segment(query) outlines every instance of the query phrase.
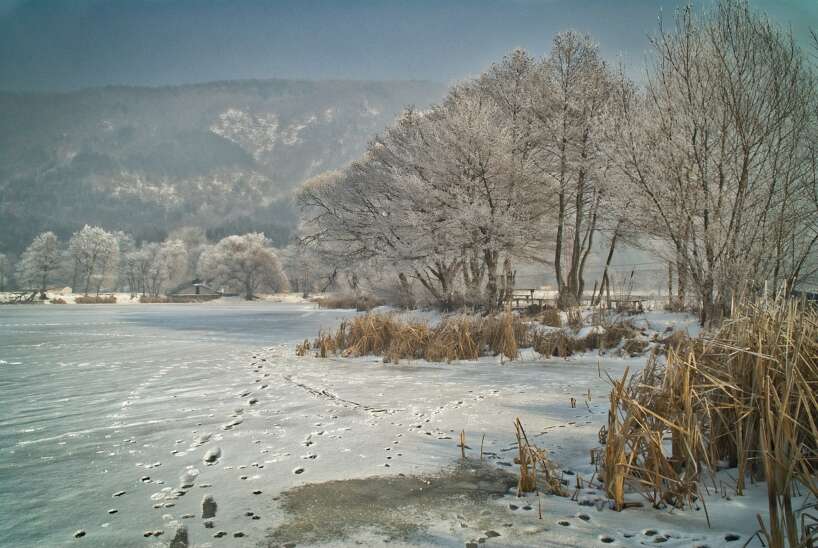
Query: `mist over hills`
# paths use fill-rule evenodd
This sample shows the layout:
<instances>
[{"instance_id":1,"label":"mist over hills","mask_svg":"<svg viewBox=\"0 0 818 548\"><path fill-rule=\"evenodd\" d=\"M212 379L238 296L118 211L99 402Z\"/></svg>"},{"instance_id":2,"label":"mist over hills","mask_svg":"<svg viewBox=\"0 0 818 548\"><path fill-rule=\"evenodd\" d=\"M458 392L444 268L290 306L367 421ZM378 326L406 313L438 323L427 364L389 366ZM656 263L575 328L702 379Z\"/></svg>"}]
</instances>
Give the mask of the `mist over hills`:
<instances>
[{"instance_id":1,"label":"mist over hills","mask_svg":"<svg viewBox=\"0 0 818 548\"><path fill-rule=\"evenodd\" d=\"M104 87L65 93L0 93L0 252L19 252L42 230L52 230L64 239L85 224L98 224L109 230L124 230L139 239L158 240L175 227L189 225L205 227L212 240L236 232L263 231L278 245L285 245L297 220L291 191L307 178L350 162L362 153L368 141L408 105L424 106L442 97L445 90L442 84L414 81L322 81L266 80L262 81L231 81L169 87Z\"/></svg>"}]
</instances>

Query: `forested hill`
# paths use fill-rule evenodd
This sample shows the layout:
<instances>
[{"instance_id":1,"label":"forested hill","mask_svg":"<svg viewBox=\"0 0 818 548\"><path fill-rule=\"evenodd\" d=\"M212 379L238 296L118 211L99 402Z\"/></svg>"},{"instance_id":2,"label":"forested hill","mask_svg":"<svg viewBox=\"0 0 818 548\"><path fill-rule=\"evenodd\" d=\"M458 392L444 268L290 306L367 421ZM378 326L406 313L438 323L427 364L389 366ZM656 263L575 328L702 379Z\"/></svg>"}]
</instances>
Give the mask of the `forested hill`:
<instances>
[{"instance_id":1,"label":"forested hill","mask_svg":"<svg viewBox=\"0 0 818 548\"><path fill-rule=\"evenodd\" d=\"M221 82L160 88L110 87L55 94L0 94L0 251L20 252L41 230L52 230L63 238L87 223L132 233L138 239L161 239L167 230L184 225L203 226L214 239L226 234L261 230L279 244L286 240L296 220L289 192L308 177L340 166L360 156L369 140L387 125L407 105L423 106L442 97L444 86L427 82L390 82L265 80Z\"/></svg>"}]
</instances>

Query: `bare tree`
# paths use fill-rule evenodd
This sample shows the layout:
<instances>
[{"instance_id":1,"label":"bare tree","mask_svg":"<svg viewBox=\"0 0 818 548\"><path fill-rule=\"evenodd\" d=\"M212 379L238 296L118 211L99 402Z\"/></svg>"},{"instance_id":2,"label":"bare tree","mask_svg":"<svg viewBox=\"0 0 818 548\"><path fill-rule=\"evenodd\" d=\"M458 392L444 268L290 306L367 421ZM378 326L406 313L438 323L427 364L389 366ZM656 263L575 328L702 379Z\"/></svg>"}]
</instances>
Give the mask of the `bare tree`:
<instances>
[{"instance_id":1,"label":"bare tree","mask_svg":"<svg viewBox=\"0 0 818 548\"><path fill-rule=\"evenodd\" d=\"M555 226L553 263L561 307L579 304L585 289L584 272L599 226L601 205L605 197L605 188L610 162L603 150L606 136L605 125L616 80L599 55L598 47L588 36L572 32L557 34L550 55L539 65L531 81L531 105L529 111L535 126L538 159L543 176L544 194L556 195L556 216L550 220Z\"/></svg>"},{"instance_id":2,"label":"bare tree","mask_svg":"<svg viewBox=\"0 0 818 548\"><path fill-rule=\"evenodd\" d=\"M532 199L525 154L519 147L523 124L507 114L523 110L506 102L514 96L514 78L525 78L527 61L521 53L507 59L482 80L455 87L443 103L425 112L409 110L371 145L366 155L343 171L323 176L307 183L298 198L303 211L302 243L318 246L326 252L342 250L347 260L360 261L380 260L394 267L403 292L409 292L410 278L417 280L442 308L450 308L462 297L461 289L481 294L475 298L490 310L496 308L513 284L512 260L534 249L543 208L538 200ZM511 84L498 81L510 77Z\"/></svg>"},{"instance_id":3,"label":"bare tree","mask_svg":"<svg viewBox=\"0 0 818 548\"><path fill-rule=\"evenodd\" d=\"M675 28L654 38L656 58L644 96L621 94L619 101L624 120L620 153L621 167L633 184L640 211L647 211L645 230L666 242L667 258L677 263L699 294L702 323L729 312L732 297L743 291L755 291L771 277L775 286L792 287L803 274L803 268L816 247L815 209L808 196L814 192L814 173L810 170L814 157L806 144L814 141L814 79L791 35L782 32L739 0L722 0L711 10L696 14L689 6L678 13Z\"/></svg>"}]
</instances>

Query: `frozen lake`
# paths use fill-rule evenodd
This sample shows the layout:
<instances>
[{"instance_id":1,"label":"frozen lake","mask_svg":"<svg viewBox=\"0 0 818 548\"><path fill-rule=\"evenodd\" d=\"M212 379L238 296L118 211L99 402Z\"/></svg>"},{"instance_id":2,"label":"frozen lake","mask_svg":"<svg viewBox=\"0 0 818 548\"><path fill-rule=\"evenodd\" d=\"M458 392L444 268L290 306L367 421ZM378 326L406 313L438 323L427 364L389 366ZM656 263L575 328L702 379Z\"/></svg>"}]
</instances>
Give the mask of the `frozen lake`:
<instances>
[{"instance_id":1,"label":"frozen lake","mask_svg":"<svg viewBox=\"0 0 818 548\"><path fill-rule=\"evenodd\" d=\"M478 470L513 471L516 450L513 423L520 416L529 436L560 464L569 487L577 474L588 480L596 472L588 457L608 414L608 374L619 377L626 367L639 368L645 360L588 354L567 360L543 359L528 352L512 364L496 358L449 364L411 363L385 364L378 358L326 359L294 356L294 344L332 327L351 312L318 310L306 305L239 303L200 305L130 305L0 306L0 547L61 546L166 546L179 524L185 524L195 547L331 544L463 546L481 540L502 546L637 546L653 542L658 530L667 546L729 546L724 530L737 532L742 544L757 525L742 517L764 511L764 495L725 502L716 496L707 503L719 526L707 529L704 512L635 509L623 514L607 510L605 494L597 488L583 488L574 498L498 495L507 480L489 477ZM459 431L465 431L467 459L447 481L434 475L460 460ZM202 499L209 494L219 505L211 523L202 517ZM456 493L484 489L494 494L488 500ZM412 477L433 477L429 485Z\"/></svg>"},{"instance_id":2,"label":"frozen lake","mask_svg":"<svg viewBox=\"0 0 818 548\"><path fill-rule=\"evenodd\" d=\"M146 545L141 531L160 528L144 496L134 497L141 476L162 477L174 488L182 468L174 463L167 441L182 453L190 444L192 430L217 418L208 416L221 405L225 389L253 375L247 366L256 349L300 340L336 323L343 312L314 310L298 305L239 303L235 305L134 305L0 306L0 521L0 546L51 546L74 543L73 531L84 528L90 545ZM112 499L113 493L123 490L128 493ZM136 462L144 466L162 463L154 468L137 467Z\"/></svg>"}]
</instances>

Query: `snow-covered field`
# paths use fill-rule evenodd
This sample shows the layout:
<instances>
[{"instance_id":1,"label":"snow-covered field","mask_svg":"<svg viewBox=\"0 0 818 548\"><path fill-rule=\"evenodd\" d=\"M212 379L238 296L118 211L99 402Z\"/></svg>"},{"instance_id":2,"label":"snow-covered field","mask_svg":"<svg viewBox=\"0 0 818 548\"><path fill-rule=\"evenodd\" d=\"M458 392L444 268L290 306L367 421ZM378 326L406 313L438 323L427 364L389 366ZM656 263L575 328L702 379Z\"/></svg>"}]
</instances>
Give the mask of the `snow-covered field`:
<instances>
[{"instance_id":1,"label":"snow-covered field","mask_svg":"<svg viewBox=\"0 0 818 548\"><path fill-rule=\"evenodd\" d=\"M194 546L264 546L271 530L294 521L282 505L281 492L308 483L405 474L436 474L460 460L459 432L464 429L470 462L479 463L481 439L485 461L493 467L514 471L514 417L520 417L530 436L559 462L572 486L574 473L589 479L594 472L588 456L607 414L608 377L642 365L644 358L585 357L499 363L495 358L456 364L405 363L386 365L376 358L325 360L295 357L292 346L352 312L317 310L312 305L240 303L215 307L180 305L0 307L0 546L165 546L179 523L186 525ZM741 546L756 529L755 514L765 510L764 492L757 485L749 495L728 500L714 493L706 502L714 528L708 529L703 511L632 509L619 513L608 509L600 492L585 489L576 499L507 495L481 505L455 499L443 505L405 505L399 516L418 525L409 542L455 546L482 540L490 546L570 546L663 544L667 546ZM380 544L388 541L373 516L373 527L348 530L348 536L330 542ZM211 529L202 517L202 498L210 494L218 505ZM310 533L291 526L289 540L301 545ZM408 540L392 539L391 546Z\"/></svg>"}]
</instances>

